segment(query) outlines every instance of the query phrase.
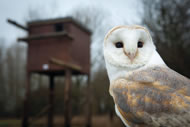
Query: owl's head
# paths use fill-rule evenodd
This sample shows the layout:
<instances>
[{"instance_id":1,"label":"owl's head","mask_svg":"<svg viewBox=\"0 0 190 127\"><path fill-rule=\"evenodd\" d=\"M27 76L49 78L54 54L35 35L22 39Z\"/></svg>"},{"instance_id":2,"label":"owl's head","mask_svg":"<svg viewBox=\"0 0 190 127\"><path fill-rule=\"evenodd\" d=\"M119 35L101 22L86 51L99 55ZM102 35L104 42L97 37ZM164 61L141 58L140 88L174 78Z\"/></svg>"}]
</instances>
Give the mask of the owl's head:
<instances>
[{"instance_id":1,"label":"owl's head","mask_svg":"<svg viewBox=\"0 0 190 127\"><path fill-rule=\"evenodd\" d=\"M155 46L149 33L147 29L143 27L134 25L132 26L119 26L115 27L109 31L104 40L104 56L106 63L107 64L118 67L133 69L141 67L147 64L151 56L155 50Z\"/></svg>"}]
</instances>

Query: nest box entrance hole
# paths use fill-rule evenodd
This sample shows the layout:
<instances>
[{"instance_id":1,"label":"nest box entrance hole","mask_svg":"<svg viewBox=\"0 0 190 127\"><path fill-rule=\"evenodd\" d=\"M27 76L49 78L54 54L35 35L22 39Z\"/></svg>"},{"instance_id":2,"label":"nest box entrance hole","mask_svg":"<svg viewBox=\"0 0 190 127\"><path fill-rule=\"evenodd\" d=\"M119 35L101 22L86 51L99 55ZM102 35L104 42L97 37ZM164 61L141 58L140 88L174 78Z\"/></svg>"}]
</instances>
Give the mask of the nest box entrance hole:
<instances>
[{"instance_id":1,"label":"nest box entrance hole","mask_svg":"<svg viewBox=\"0 0 190 127\"><path fill-rule=\"evenodd\" d=\"M55 31L58 32L64 31L64 24L62 23L56 23L54 26Z\"/></svg>"}]
</instances>

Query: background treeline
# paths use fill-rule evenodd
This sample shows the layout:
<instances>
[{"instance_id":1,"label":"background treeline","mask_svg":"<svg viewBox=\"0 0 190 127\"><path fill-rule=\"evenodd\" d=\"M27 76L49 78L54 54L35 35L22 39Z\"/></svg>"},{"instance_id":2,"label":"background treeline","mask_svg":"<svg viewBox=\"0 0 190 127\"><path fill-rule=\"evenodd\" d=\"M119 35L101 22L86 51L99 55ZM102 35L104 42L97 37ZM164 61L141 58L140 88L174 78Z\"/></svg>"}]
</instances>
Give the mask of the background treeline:
<instances>
[{"instance_id":1,"label":"background treeline","mask_svg":"<svg viewBox=\"0 0 190 127\"><path fill-rule=\"evenodd\" d=\"M158 51L168 66L180 73L188 77L190 77L190 28L190 0L172 0L168 1L162 0L144 0L142 4L142 20L141 24L148 27L155 43ZM6 41L2 37L0 40L0 117L18 117L22 114L24 91L26 79L25 73L26 65L26 59L27 45L22 43L13 43L6 47ZM91 62L92 70L91 84L92 94L92 104L93 114L113 113L114 111L113 101L108 92L109 87L109 83L105 69L102 53L102 42L105 31L103 27L106 24L100 23L105 17L100 10L95 13L94 9L89 10L84 8L80 8L71 15L77 20L84 24L93 32L92 39L92 45L95 45L91 52L92 56ZM34 115L40 112L40 110L46 106L48 102L48 77L43 75L34 74L31 79L32 89L30 100L30 114ZM84 113L86 101L86 80L84 76L72 77L72 111L74 115L80 115ZM64 77L57 77L55 84L55 112L59 115L63 114L64 104L63 106Z\"/></svg>"},{"instance_id":2,"label":"background treeline","mask_svg":"<svg viewBox=\"0 0 190 127\"><path fill-rule=\"evenodd\" d=\"M169 67L170 67L180 73L190 78L190 25L190 1L188 0L171 0L167 1L163 0L144 0L144 14L143 23L147 25L148 28L152 31L153 39L157 47L157 49L160 54Z\"/></svg>"}]
</instances>

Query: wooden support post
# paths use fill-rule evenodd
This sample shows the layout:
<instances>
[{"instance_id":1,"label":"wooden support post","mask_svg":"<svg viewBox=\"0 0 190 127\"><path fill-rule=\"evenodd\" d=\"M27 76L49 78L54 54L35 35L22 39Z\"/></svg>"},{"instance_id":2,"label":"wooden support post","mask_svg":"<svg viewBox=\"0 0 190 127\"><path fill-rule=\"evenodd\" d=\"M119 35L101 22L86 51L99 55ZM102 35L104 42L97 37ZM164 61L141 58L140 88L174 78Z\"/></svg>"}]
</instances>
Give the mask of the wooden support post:
<instances>
[{"instance_id":1,"label":"wooden support post","mask_svg":"<svg viewBox=\"0 0 190 127\"><path fill-rule=\"evenodd\" d=\"M64 95L64 114L65 118L64 127L71 127L71 107L72 109L70 101L71 89L71 84L72 86L71 81L71 71L68 67L65 71L65 80Z\"/></svg>"},{"instance_id":2,"label":"wooden support post","mask_svg":"<svg viewBox=\"0 0 190 127\"><path fill-rule=\"evenodd\" d=\"M29 127L29 103L30 89L30 73L28 72L27 71L26 84L25 88L26 92L25 90L24 104L23 118L22 121L22 127Z\"/></svg>"},{"instance_id":3,"label":"wooden support post","mask_svg":"<svg viewBox=\"0 0 190 127\"><path fill-rule=\"evenodd\" d=\"M52 75L51 74L49 78L50 78L49 82L50 80L49 87L49 105L48 120L48 127L53 127L53 118L54 104L54 76Z\"/></svg>"},{"instance_id":4,"label":"wooden support post","mask_svg":"<svg viewBox=\"0 0 190 127\"><path fill-rule=\"evenodd\" d=\"M91 94L90 81L90 77L88 74L87 87L87 103L86 107L87 105L86 112L86 127L91 127L92 121L91 107Z\"/></svg>"}]
</instances>

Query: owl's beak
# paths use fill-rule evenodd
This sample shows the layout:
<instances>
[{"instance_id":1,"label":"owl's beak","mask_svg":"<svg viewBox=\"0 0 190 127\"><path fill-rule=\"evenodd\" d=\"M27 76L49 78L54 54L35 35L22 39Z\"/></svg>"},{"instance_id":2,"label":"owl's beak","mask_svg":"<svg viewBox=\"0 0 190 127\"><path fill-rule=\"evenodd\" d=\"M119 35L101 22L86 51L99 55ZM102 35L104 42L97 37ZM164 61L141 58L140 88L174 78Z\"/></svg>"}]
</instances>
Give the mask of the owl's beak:
<instances>
[{"instance_id":1,"label":"owl's beak","mask_svg":"<svg viewBox=\"0 0 190 127\"><path fill-rule=\"evenodd\" d=\"M137 52L133 53L124 51L125 55L131 60L131 63L133 61L137 54Z\"/></svg>"}]
</instances>

